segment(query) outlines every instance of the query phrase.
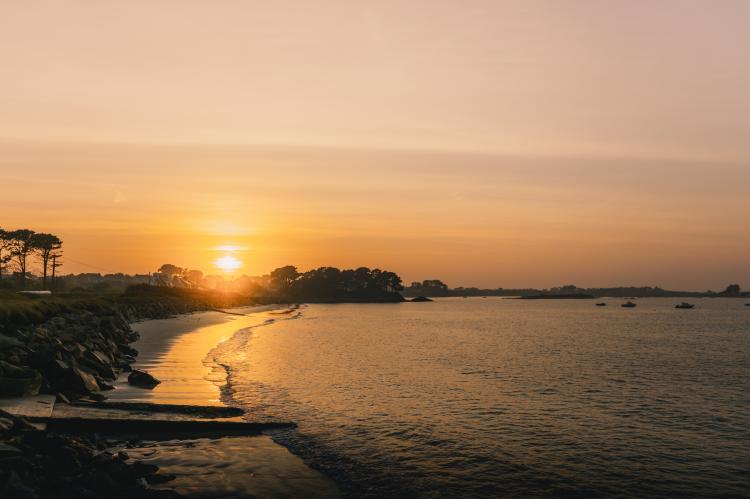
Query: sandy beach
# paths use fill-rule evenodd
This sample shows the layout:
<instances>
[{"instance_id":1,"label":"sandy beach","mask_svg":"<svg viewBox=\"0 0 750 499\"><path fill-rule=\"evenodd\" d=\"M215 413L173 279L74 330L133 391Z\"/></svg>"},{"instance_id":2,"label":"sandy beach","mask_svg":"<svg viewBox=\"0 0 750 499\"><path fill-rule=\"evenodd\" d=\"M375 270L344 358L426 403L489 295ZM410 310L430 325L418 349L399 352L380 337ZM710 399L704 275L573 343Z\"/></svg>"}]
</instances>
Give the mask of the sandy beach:
<instances>
[{"instance_id":1,"label":"sandy beach","mask_svg":"<svg viewBox=\"0 0 750 499\"><path fill-rule=\"evenodd\" d=\"M165 485L188 497L234 498L245 497L299 497L340 498L340 492L331 480L309 467L285 448L273 442L269 435L254 437L228 437L216 439L201 439L162 441L144 441L135 446L130 445L125 451L134 458L158 465L163 473L174 475L175 479ZM189 314L169 319L144 321L132 326L142 337L133 345L139 352L134 368L148 371L163 382L151 391L127 385L127 375L121 376L114 390L107 394L110 401L190 405L223 405L220 399L220 388L226 380L224 371L213 364L207 357L208 353L239 330L260 325L278 316L271 313L272 305L229 310L230 314L216 311Z\"/></svg>"}]
</instances>

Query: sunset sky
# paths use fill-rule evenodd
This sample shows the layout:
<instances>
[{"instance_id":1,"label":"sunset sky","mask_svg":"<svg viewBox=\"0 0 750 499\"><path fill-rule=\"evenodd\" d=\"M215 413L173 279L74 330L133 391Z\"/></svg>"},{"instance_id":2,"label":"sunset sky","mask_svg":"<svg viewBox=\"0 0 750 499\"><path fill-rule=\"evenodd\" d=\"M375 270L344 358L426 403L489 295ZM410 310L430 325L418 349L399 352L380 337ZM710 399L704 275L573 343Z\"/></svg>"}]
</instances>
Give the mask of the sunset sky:
<instances>
[{"instance_id":1,"label":"sunset sky","mask_svg":"<svg viewBox=\"0 0 750 499\"><path fill-rule=\"evenodd\" d=\"M148 272L167 262L214 272L212 262L232 251L245 265L237 272L257 275L291 262L304 269L322 265L383 267L397 272L407 281L438 277L455 286L655 285L702 290L738 282L750 288L750 29L750 2L742 0L570 1L214 1L66 1L2 2L0 14L0 227L55 232L65 241L65 272Z\"/></svg>"}]
</instances>

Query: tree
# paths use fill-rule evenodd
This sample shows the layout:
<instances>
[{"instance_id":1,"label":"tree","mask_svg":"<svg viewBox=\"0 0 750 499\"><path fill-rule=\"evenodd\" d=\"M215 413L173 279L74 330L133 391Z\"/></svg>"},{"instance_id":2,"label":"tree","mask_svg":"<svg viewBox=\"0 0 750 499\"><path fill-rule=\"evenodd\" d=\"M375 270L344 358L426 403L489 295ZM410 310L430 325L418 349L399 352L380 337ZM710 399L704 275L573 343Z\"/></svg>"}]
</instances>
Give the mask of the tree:
<instances>
[{"instance_id":1,"label":"tree","mask_svg":"<svg viewBox=\"0 0 750 499\"><path fill-rule=\"evenodd\" d=\"M204 274L199 270L190 270L185 273L187 281L191 283L194 286L199 286L203 280Z\"/></svg>"},{"instance_id":2,"label":"tree","mask_svg":"<svg viewBox=\"0 0 750 499\"><path fill-rule=\"evenodd\" d=\"M24 287L27 273L27 263L28 257L34 250L34 238L35 232L28 229L13 230L9 234L11 241L10 248L10 253L15 262L18 269L22 287Z\"/></svg>"},{"instance_id":3,"label":"tree","mask_svg":"<svg viewBox=\"0 0 750 499\"><path fill-rule=\"evenodd\" d=\"M399 292L404 290L403 284L401 279L396 273L388 271L382 271L381 278L386 291L391 292Z\"/></svg>"},{"instance_id":4,"label":"tree","mask_svg":"<svg viewBox=\"0 0 750 499\"><path fill-rule=\"evenodd\" d=\"M173 286L180 283L179 278L183 276L187 269L171 264L162 264L155 275L157 282L164 286Z\"/></svg>"},{"instance_id":5,"label":"tree","mask_svg":"<svg viewBox=\"0 0 750 499\"><path fill-rule=\"evenodd\" d=\"M4 269L6 269L7 264L10 262L12 257L10 253L12 239L10 235L10 232L0 228L0 281L2 278Z\"/></svg>"},{"instance_id":6,"label":"tree","mask_svg":"<svg viewBox=\"0 0 750 499\"><path fill-rule=\"evenodd\" d=\"M280 267L271 272L270 277L271 285L276 289L282 291L288 290L292 284L300 275L296 267L291 265Z\"/></svg>"},{"instance_id":7,"label":"tree","mask_svg":"<svg viewBox=\"0 0 750 499\"><path fill-rule=\"evenodd\" d=\"M39 256L42 262L43 276L43 284L46 288L49 264L52 255L58 253L62 246L62 241L56 236L52 234L42 233L35 233L32 237L32 243L33 249Z\"/></svg>"},{"instance_id":8,"label":"tree","mask_svg":"<svg viewBox=\"0 0 750 499\"><path fill-rule=\"evenodd\" d=\"M184 269L175 265L171 264L163 264L158 270L158 272L166 276L171 277L177 275L181 275L184 271Z\"/></svg>"},{"instance_id":9,"label":"tree","mask_svg":"<svg viewBox=\"0 0 750 499\"><path fill-rule=\"evenodd\" d=\"M737 284L733 284L728 286L722 294L728 296L739 296L741 292L741 287Z\"/></svg>"}]
</instances>

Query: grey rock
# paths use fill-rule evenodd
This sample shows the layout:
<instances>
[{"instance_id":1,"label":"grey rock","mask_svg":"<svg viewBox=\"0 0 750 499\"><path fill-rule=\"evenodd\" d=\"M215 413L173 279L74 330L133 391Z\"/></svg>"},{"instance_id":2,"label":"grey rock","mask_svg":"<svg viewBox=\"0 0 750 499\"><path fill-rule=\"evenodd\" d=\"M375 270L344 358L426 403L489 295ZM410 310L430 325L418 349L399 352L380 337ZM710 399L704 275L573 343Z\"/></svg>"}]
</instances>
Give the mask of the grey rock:
<instances>
[{"instance_id":1,"label":"grey rock","mask_svg":"<svg viewBox=\"0 0 750 499\"><path fill-rule=\"evenodd\" d=\"M0 441L0 459L10 457L21 455L22 451L16 447Z\"/></svg>"},{"instance_id":2,"label":"grey rock","mask_svg":"<svg viewBox=\"0 0 750 499\"><path fill-rule=\"evenodd\" d=\"M144 388L153 388L162 382L160 381L148 373L144 371L138 370L133 370L128 377L128 383L132 385Z\"/></svg>"},{"instance_id":3,"label":"grey rock","mask_svg":"<svg viewBox=\"0 0 750 499\"><path fill-rule=\"evenodd\" d=\"M8 350L14 348L22 347L23 343L19 339L12 337L4 335L0 335L0 351L4 350Z\"/></svg>"}]
</instances>

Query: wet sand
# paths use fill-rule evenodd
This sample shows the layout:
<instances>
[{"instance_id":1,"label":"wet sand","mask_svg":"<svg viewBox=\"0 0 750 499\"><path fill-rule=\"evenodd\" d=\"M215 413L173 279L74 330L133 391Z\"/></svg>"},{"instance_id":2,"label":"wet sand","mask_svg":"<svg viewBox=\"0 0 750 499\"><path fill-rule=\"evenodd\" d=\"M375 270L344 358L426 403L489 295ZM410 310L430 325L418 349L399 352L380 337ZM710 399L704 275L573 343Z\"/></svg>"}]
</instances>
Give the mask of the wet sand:
<instances>
[{"instance_id":1,"label":"wet sand","mask_svg":"<svg viewBox=\"0 0 750 499\"><path fill-rule=\"evenodd\" d=\"M125 449L132 458L159 465L161 473L174 475L176 479L165 485L188 497L211 498L268 497L272 498L293 497L337 498L342 496L332 481L309 467L285 448L273 442L269 435L250 437L227 437L215 439L186 439L154 442L146 441ZM115 390L107 393L110 401L192 405L223 405L220 400L220 387L226 382L226 373L207 357L215 347L241 329L260 325L280 315L270 312L274 307L265 306L230 310L235 314L242 313L248 316L211 312L190 314L170 319L146 321L132 325L142 338L133 345L139 352L134 368L146 370L163 382L151 391L127 385L127 373L117 381Z\"/></svg>"},{"instance_id":2,"label":"wet sand","mask_svg":"<svg viewBox=\"0 0 750 499\"><path fill-rule=\"evenodd\" d=\"M123 373L115 384L115 390L106 394L111 401L191 405L221 405L219 387L225 383L225 373L211 362L206 356L215 346L231 337L237 330L262 324L271 317L272 305L231 309L231 314L214 311L188 314L169 319L151 320L131 325L142 337L133 345L139 352L134 368L147 371L163 382L150 391L130 386L127 382L127 373ZM234 314L250 314L245 316Z\"/></svg>"}]
</instances>

